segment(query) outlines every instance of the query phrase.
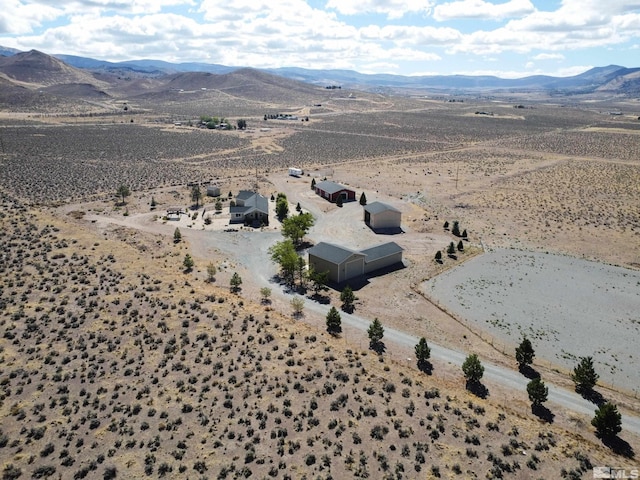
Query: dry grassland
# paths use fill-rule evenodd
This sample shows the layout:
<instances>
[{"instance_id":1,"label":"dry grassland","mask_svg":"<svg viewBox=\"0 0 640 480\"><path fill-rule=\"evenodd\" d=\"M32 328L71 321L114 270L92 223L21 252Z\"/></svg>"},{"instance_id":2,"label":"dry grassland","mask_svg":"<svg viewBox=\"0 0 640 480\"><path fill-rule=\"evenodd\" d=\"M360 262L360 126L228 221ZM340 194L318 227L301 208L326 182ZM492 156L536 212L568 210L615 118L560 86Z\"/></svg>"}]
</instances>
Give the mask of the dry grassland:
<instances>
[{"instance_id":1,"label":"dry grassland","mask_svg":"<svg viewBox=\"0 0 640 480\"><path fill-rule=\"evenodd\" d=\"M187 182L213 180L221 185L223 194L258 183L262 193L295 188L275 181L292 164L366 192L368 197L401 203L408 235L407 268L373 280L359 292L358 312L407 331L512 366L512 352L498 352L418 294L417 283L485 249L500 246L559 252L637 269L640 256L640 171L636 124L609 119L596 111L540 105L523 111L506 104L478 101L452 105L425 99L397 99L364 95L360 99L322 98L323 108L306 110L304 103L289 105L288 111L310 112L310 122L263 122L262 113L285 111L285 105L227 100L230 113L214 111L199 112L197 99L184 111L176 100L162 114L189 117L204 113L248 117L251 131L224 133L154 122L79 124L3 118L0 188L3 192L1 213L0 362L0 459L5 476L17 471L29 477L98 478L381 478L587 478L593 465L634 462L612 453L595 438L588 419L557 408L554 424L541 423L531 412L526 399L491 384L489 399L480 399L463 390L460 372L442 364L429 377L415 369L411 351L393 347L380 359L367 350L362 333L346 330L346 338L335 339L324 334L323 317L310 313L305 322L294 321L281 298L267 308L259 303L258 284L236 259L214 248L200 249L196 240L173 245L170 233L85 221L87 214L112 218L147 213L153 196L161 207L189 202ZM459 261L436 265L432 256L453 237L441 227L457 219L470 233L469 247ZM125 208L115 208L115 190L123 183L134 191ZM227 281L236 269L244 274L241 294L230 295ZM570 386L566 375L541 368L545 380ZM184 274L181 264L186 252L196 255L196 271ZM217 282L207 283L204 270L210 260L218 266ZM605 393L631 409L638 402L620 393ZM638 439L623 432L622 436L638 451ZM141 110L153 107L152 97L138 105ZM476 116L478 110L494 112L494 116Z\"/></svg>"}]
</instances>

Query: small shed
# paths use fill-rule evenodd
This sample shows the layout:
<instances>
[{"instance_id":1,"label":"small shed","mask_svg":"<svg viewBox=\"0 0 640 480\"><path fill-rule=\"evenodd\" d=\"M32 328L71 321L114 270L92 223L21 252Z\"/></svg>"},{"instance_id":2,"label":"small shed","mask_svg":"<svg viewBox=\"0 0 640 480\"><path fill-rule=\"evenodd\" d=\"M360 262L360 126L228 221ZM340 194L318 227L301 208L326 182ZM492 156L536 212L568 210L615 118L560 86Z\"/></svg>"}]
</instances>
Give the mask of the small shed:
<instances>
[{"instance_id":1,"label":"small shed","mask_svg":"<svg viewBox=\"0 0 640 480\"><path fill-rule=\"evenodd\" d=\"M207 196L213 197L217 197L221 195L220 187L216 185L208 185L207 188L206 192Z\"/></svg>"},{"instance_id":2,"label":"small shed","mask_svg":"<svg viewBox=\"0 0 640 480\"><path fill-rule=\"evenodd\" d=\"M328 272L330 281L338 284L350 279L364 274L364 263L365 255L353 250L326 242L321 242L308 250L309 262L309 267L318 272Z\"/></svg>"},{"instance_id":3,"label":"small shed","mask_svg":"<svg viewBox=\"0 0 640 480\"><path fill-rule=\"evenodd\" d=\"M341 197L343 201L354 201L356 196L356 192L342 185L332 181L325 180L316 184L314 188L316 194L332 202L336 202L339 197Z\"/></svg>"},{"instance_id":4,"label":"small shed","mask_svg":"<svg viewBox=\"0 0 640 480\"><path fill-rule=\"evenodd\" d=\"M391 229L400 229L401 225L401 211L390 205L376 201L364 206L364 221L367 226L374 230Z\"/></svg>"}]
</instances>

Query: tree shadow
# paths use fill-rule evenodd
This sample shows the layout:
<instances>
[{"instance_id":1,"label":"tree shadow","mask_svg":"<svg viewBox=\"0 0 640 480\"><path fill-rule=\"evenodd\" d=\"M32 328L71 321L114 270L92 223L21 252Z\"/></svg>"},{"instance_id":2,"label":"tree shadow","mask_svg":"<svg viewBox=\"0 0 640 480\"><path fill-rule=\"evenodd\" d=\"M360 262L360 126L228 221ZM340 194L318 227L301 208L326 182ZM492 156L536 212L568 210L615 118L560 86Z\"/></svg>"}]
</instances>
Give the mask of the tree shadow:
<instances>
[{"instance_id":1,"label":"tree shadow","mask_svg":"<svg viewBox=\"0 0 640 480\"><path fill-rule=\"evenodd\" d=\"M450 259L457 260L457 255L453 254L449 254L447 255Z\"/></svg>"},{"instance_id":2,"label":"tree shadow","mask_svg":"<svg viewBox=\"0 0 640 480\"><path fill-rule=\"evenodd\" d=\"M342 327L340 326L336 326L338 327L328 328L327 327L327 332L334 337L340 337L342 332Z\"/></svg>"},{"instance_id":3,"label":"tree shadow","mask_svg":"<svg viewBox=\"0 0 640 480\"><path fill-rule=\"evenodd\" d=\"M532 367L529 365L524 365L520 367L519 366L519 371L522 375L531 380L538 378L540 378L540 373Z\"/></svg>"},{"instance_id":4,"label":"tree shadow","mask_svg":"<svg viewBox=\"0 0 640 480\"><path fill-rule=\"evenodd\" d=\"M583 398L598 406L602 405L607 401L602 394L592 389L587 390L576 390Z\"/></svg>"},{"instance_id":5,"label":"tree shadow","mask_svg":"<svg viewBox=\"0 0 640 480\"><path fill-rule=\"evenodd\" d=\"M384 353L386 350L386 346L383 341L380 341L376 342L370 342L370 349L380 355Z\"/></svg>"},{"instance_id":6,"label":"tree shadow","mask_svg":"<svg viewBox=\"0 0 640 480\"><path fill-rule=\"evenodd\" d=\"M314 293L310 298L316 302L325 305L329 304L331 300L329 296L323 295L318 293Z\"/></svg>"},{"instance_id":7,"label":"tree shadow","mask_svg":"<svg viewBox=\"0 0 640 480\"><path fill-rule=\"evenodd\" d=\"M635 458L635 453L632 446L626 441L616 435L615 437L601 438L604 445L611 449L614 453L618 454L630 459Z\"/></svg>"},{"instance_id":8,"label":"tree shadow","mask_svg":"<svg viewBox=\"0 0 640 480\"><path fill-rule=\"evenodd\" d=\"M428 375L431 375L433 371L433 366L431 362L427 360L423 361L419 361L417 365L419 370L424 373Z\"/></svg>"},{"instance_id":9,"label":"tree shadow","mask_svg":"<svg viewBox=\"0 0 640 480\"><path fill-rule=\"evenodd\" d=\"M345 312L345 313L352 314L355 310L355 306L353 305L347 305L343 304L342 306L341 304L341 310Z\"/></svg>"},{"instance_id":10,"label":"tree shadow","mask_svg":"<svg viewBox=\"0 0 640 480\"><path fill-rule=\"evenodd\" d=\"M532 405L531 408L532 413L542 420L548 423L553 423L555 416L546 406L542 405Z\"/></svg>"},{"instance_id":11,"label":"tree shadow","mask_svg":"<svg viewBox=\"0 0 640 480\"><path fill-rule=\"evenodd\" d=\"M484 399L489 395L489 391L485 385L478 381L466 381L466 389L478 397Z\"/></svg>"}]
</instances>

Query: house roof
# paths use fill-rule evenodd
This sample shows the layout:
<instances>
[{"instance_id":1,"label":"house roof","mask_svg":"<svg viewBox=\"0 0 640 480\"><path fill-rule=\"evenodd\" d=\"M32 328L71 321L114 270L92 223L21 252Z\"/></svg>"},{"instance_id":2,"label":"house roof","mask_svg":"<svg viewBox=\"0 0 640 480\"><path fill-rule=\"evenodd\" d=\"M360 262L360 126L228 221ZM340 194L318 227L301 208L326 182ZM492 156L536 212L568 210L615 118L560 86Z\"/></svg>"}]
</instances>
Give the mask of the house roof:
<instances>
[{"instance_id":1,"label":"house roof","mask_svg":"<svg viewBox=\"0 0 640 480\"><path fill-rule=\"evenodd\" d=\"M318 257L335 264L340 264L349 258L354 255L362 256L363 254L359 252L333 244L325 242L320 242L308 250L308 254Z\"/></svg>"},{"instance_id":2,"label":"house roof","mask_svg":"<svg viewBox=\"0 0 640 480\"><path fill-rule=\"evenodd\" d=\"M343 190L352 190L347 187L332 181L325 180L320 182L316 184L315 188L319 189L327 193L332 194L339 192Z\"/></svg>"},{"instance_id":3,"label":"house roof","mask_svg":"<svg viewBox=\"0 0 640 480\"><path fill-rule=\"evenodd\" d=\"M246 190L241 190L236 197L237 200L247 200L251 198L253 196L258 194L255 192L250 191Z\"/></svg>"},{"instance_id":4,"label":"house roof","mask_svg":"<svg viewBox=\"0 0 640 480\"><path fill-rule=\"evenodd\" d=\"M364 210L372 214L380 213L386 211L391 211L401 213L399 210L392 206L382 202L376 201L371 203L364 206Z\"/></svg>"},{"instance_id":5,"label":"house roof","mask_svg":"<svg viewBox=\"0 0 640 480\"><path fill-rule=\"evenodd\" d=\"M230 213L249 213L254 210L258 211L267 215L269 211L268 199L265 197L257 193L248 191L240 191L236 198L237 199L244 200L244 206L237 206L230 207Z\"/></svg>"},{"instance_id":6,"label":"house roof","mask_svg":"<svg viewBox=\"0 0 640 480\"><path fill-rule=\"evenodd\" d=\"M373 261L389 256L402 252L404 249L394 242L389 242L382 244L365 249L359 253L366 255L365 262L369 262Z\"/></svg>"}]
</instances>

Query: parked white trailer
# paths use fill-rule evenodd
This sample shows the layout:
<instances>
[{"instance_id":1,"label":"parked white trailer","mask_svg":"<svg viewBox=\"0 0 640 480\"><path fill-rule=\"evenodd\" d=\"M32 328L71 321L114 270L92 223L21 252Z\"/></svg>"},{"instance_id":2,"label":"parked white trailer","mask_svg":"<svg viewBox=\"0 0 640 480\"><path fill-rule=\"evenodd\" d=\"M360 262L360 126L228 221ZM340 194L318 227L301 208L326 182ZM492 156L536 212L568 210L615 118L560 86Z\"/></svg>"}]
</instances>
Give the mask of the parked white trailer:
<instances>
[{"instance_id":1,"label":"parked white trailer","mask_svg":"<svg viewBox=\"0 0 640 480\"><path fill-rule=\"evenodd\" d=\"M303 170L299 168L294 167L290 167L288 171L290 176L299 176L303 175Z\"/></svg>"}]
</instances>

